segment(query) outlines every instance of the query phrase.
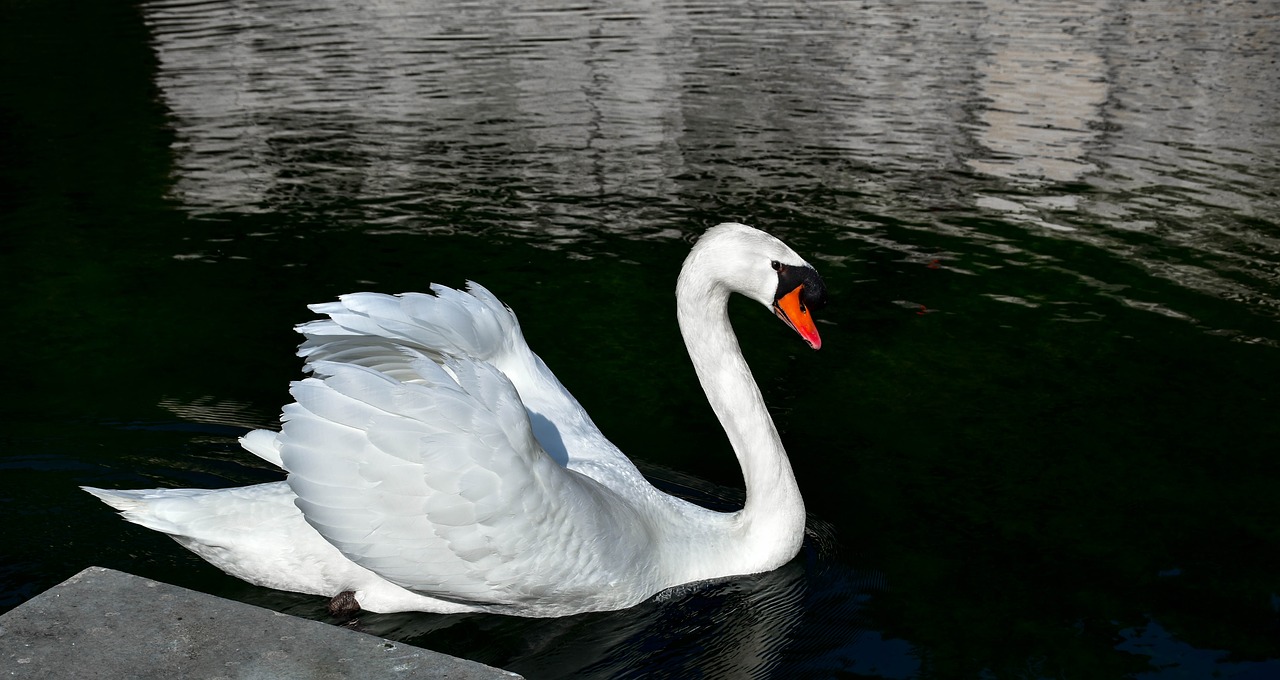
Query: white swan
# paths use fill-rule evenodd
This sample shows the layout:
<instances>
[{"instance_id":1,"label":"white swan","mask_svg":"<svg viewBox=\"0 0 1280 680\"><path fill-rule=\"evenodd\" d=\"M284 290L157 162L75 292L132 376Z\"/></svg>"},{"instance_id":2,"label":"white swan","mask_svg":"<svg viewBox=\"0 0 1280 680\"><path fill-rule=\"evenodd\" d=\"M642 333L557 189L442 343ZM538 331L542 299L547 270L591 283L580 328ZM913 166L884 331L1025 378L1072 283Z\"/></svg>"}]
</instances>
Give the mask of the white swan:
<instances>
[{"instance_id":1,"label":"white swan","mask_svg":"<svg viewBox=\"0 0 1280 680\"><path fill-rule=\"evenodd\" d=\"M771 308L816 350L821 342L809 311L825 303L825 285L811 266L778 239L743 224L725 223L706 231L683 264L676 290L679 325L699 380L740 461L747 492L744 509L731 513L715 512L659 492L596 427L583 409L526 344L513 313L486 289L473 283L463 292L433 284L434 295L356 293L310 308L330 318L300 325L309 377L291 385L294 402L283 409L283 432L253 431L240 440L247 450L287 470L287 481L219 490L172 489L113 491L84 487L133 522L165 533L225 572L260 586L333 597L335 606L373 611L488 612L526 616L551 616L627 608L671 586L718 577L764 572L782 565L798 553L804 532L804 506L785 452L728 321L727 296L736 291Z\"/></svg>"}]
</instances>

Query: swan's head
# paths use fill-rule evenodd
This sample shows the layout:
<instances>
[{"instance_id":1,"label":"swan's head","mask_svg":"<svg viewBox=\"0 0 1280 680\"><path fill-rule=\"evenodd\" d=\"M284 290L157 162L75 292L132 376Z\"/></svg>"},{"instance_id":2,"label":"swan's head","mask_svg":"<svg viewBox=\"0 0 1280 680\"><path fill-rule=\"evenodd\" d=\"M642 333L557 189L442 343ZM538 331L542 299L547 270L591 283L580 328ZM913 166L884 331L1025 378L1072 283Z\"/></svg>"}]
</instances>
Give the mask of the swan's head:
<instances>
[{"instance_id":1,"label":"swan's head","mask_svg":"<svg viewBox=\"0 0 1280 680\"><path fill-rule=\"evenodd\" d=\"M825 305L827 296L824 282L814 268L780 240L762 231L737 223L724 223L711 228L700 238L687 260L681 276L683 286L688 271L704 270L712 280L769 308L800 335L811 348L820 349L821 339L811 314Z\"/></svg>"}]
</instances>

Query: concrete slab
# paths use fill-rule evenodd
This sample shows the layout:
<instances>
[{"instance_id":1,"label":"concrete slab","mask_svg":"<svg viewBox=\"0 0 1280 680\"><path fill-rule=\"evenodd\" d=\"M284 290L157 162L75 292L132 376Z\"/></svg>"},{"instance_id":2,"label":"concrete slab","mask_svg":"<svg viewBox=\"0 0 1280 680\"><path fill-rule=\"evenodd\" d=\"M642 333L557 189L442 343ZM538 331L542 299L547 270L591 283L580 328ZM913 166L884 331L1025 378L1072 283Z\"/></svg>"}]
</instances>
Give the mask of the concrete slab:
<instances>
[{"instance_id":1,"label":"concrete slab","mask_svg":"<svg viewBox=\"0 0 1280 680\"><path fill-rule=\"evenodd\" d=\"M489 680L521 678L514 673L315 621L306 620L104 568L92 566L0 617L0 676L22 678L243 678L284 679L395 678L469 680Z\"/></svg>"}]
</instances>

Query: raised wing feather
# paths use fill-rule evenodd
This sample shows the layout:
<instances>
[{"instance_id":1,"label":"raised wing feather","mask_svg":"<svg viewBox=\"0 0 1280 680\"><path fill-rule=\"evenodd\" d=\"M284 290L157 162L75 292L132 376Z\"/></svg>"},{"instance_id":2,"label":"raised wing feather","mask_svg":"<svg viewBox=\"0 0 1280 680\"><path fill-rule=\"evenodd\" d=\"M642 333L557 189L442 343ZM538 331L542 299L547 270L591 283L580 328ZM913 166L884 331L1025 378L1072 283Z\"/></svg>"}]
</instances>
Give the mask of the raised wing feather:
<instances>
[{"instance_id":1,"label":"raised wing feather","mask_svg":"<svg viewBox=\"0 0 1280 680\"><path fill-rule=\"evenodd\" d=\"M374 293L358 293L343 295L335 302L311 305L311 309L331 318L302 325L297 329L308 337L300 351L301 356L312 356L334 338L344 336L372 338L382 337L440 355L467 356L490 361L505 350L513 338L519 337L519 327L513 314L487 290L472 282L467 293L437 284L432 285L433 294L409 293L394 296Z\"/></svg>"},{"instance_id":2,"label":"raised wing feather","mask_svg":"<svg viewBox=\"0 0 1280 680\"><path fill-rule=\"evenodd\" d=\"M441 363L450 357L477 359L500 371L512 383L542 446L557 462L614 488L643 488L646 482L632 463L604 437L578 402L527 345L514 314L483 286L470 281L465 292L434 284L430 287L434 294L408 293L394 296L374 293L343 294L336 302L312 305L311 309L330 318L300 325L297 329L307 337L298 352L312 365L327 361L367 366L401 382L421 382L403 351L407 349Z\"/></svg>"}]
</instances>

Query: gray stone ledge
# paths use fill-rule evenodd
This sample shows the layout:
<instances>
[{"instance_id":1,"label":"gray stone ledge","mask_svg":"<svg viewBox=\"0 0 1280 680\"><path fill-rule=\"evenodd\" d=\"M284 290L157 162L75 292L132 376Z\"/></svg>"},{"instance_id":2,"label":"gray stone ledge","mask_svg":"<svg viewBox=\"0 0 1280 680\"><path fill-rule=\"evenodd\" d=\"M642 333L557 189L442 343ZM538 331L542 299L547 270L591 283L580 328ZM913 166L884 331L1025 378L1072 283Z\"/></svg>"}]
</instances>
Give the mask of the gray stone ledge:
<instances>
[{"instance_id":1,"label":"gray stone ledge","mask_svg":"<svg viewBox=\"0 0 1280 680\"><path fill-rule=\"evenodd\" d=\"M90 567L0 617L0 676L19 678L238 678L288 679L389 678L484 680L521 678L516 674L458 658L318 622L306 620L104 568Z\"/></svg>"}]
</instances>

